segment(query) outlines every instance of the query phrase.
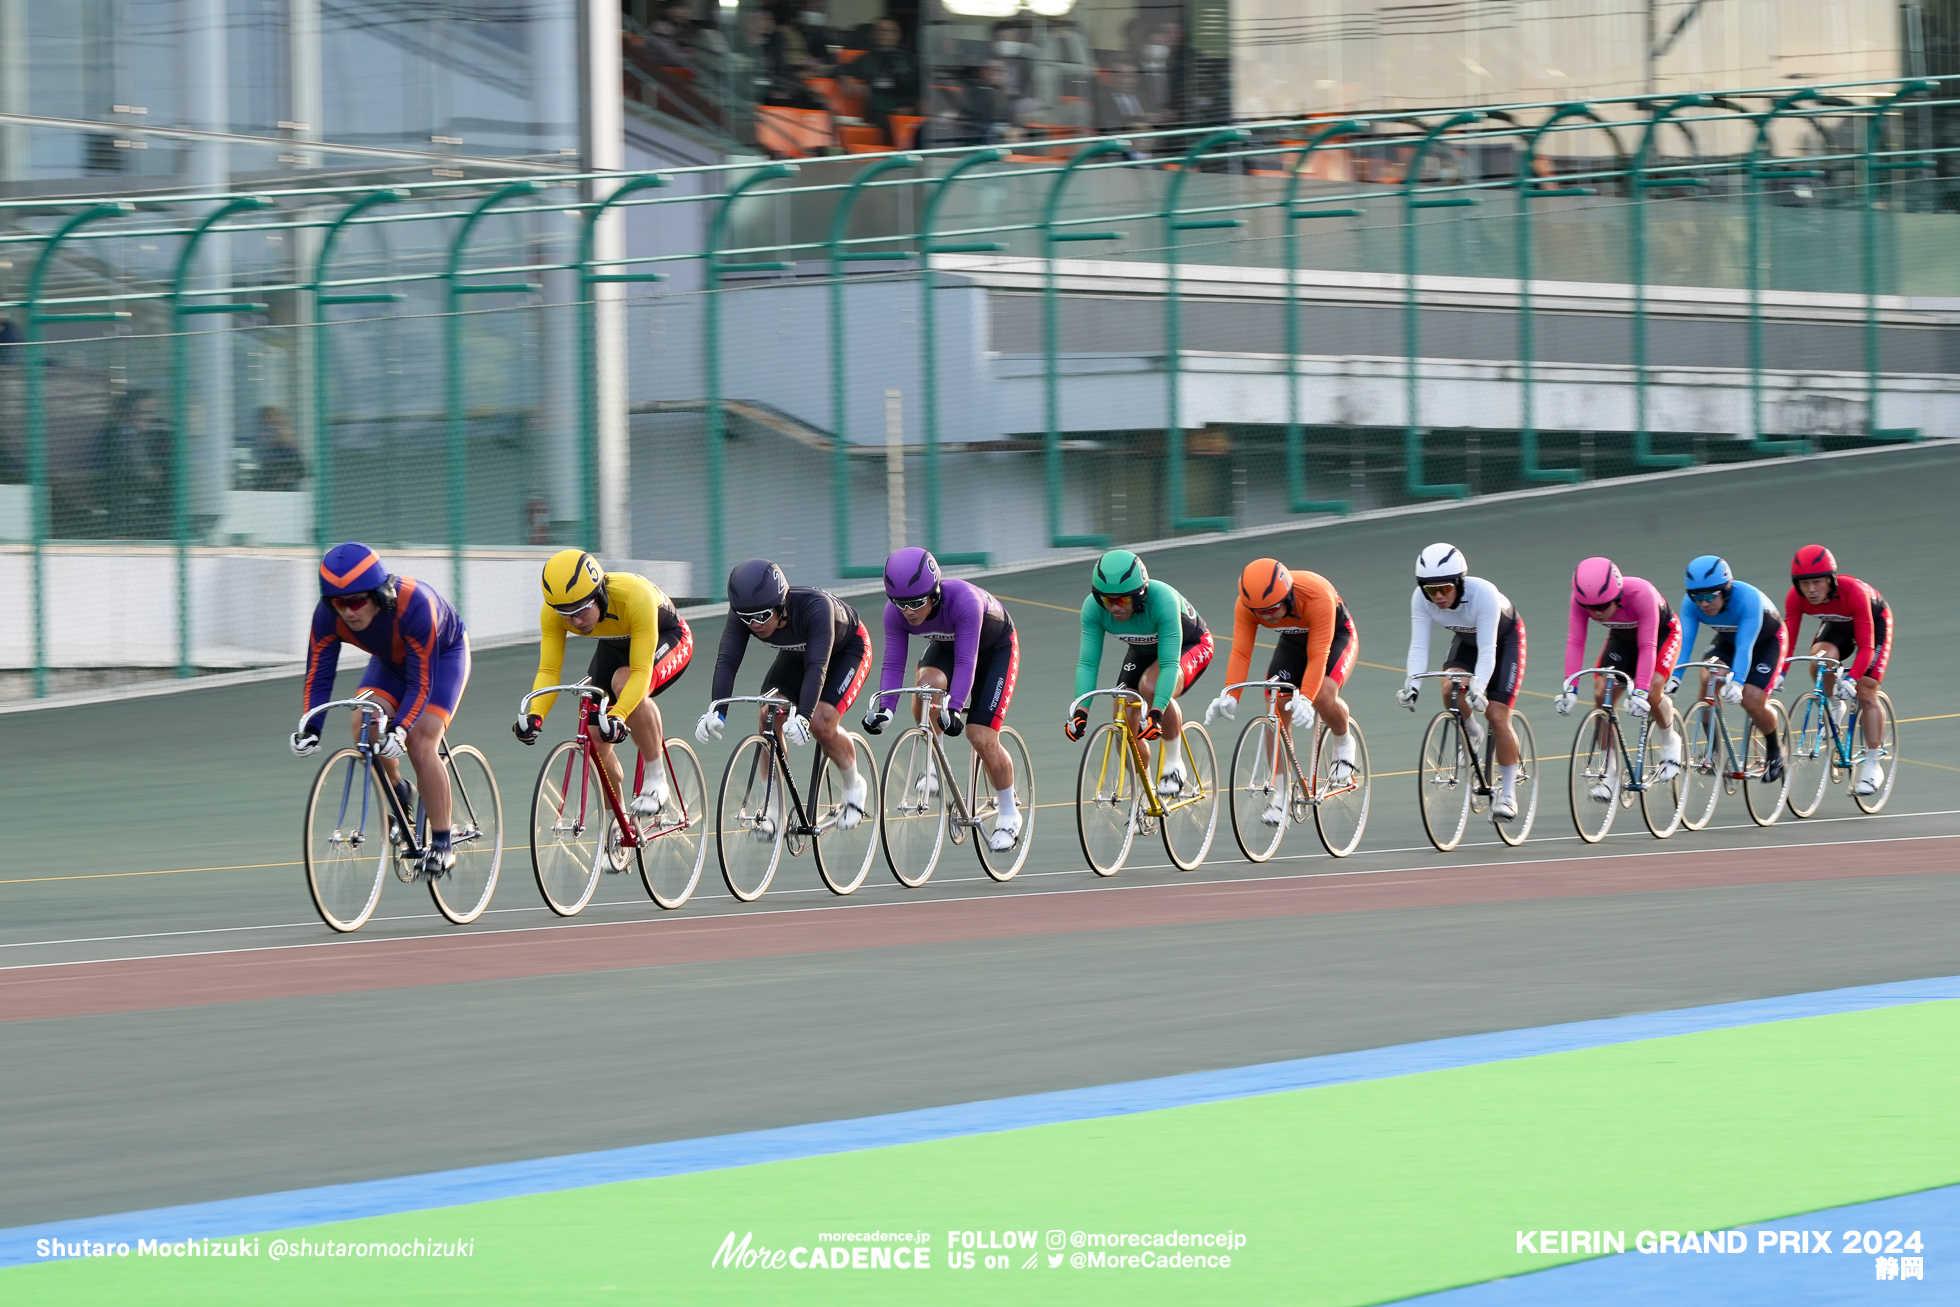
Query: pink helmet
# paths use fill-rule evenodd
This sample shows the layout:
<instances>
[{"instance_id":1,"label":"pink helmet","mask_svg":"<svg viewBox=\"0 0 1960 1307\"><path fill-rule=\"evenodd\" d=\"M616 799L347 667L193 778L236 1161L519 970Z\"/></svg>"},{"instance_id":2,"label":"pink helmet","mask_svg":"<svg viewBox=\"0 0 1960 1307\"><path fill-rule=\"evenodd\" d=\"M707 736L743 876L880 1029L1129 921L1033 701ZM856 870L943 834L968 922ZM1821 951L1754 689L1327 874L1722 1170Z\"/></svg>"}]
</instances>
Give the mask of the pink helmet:
<instances>
[{"instance_id":1,"label":"pink helmet","mask_svg":"<svg viewBox=\"0 0 1960 1307\"><path fill-rule=\"evenodd\" d=\"M1575 570L1573 581L1573 595L1576 602L1586 607L1598 607L1616 603L1622 594L1624 582L1621 572L1611 560L1604 557L1593 557L1582 561Z\"/></svg>"}]
</instances>

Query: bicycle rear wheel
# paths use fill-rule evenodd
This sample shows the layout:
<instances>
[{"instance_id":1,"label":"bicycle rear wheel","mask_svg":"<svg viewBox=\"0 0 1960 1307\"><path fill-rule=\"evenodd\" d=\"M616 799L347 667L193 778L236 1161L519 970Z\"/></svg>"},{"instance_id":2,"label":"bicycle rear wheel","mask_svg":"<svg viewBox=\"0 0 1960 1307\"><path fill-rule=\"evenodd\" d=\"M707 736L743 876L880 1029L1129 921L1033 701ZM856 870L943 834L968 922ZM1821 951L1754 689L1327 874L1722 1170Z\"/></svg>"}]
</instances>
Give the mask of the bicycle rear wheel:
<instances>
[{"instance_id":1,"label":"bicycle rear wheel","mask_svg":"<svg viewBox=\"0 0 1960 1307\"><path fill-rule=\"evenodd\" d=\"M1674 731L1664 731L1656 725L1648 725L1641 755L1641 773L1643 788L1640 796L1643 819L1654 838L1669 838L1680 826L1683 806L1683 773L1678 761L1673 778L1660 780L1664 765L1663 746L1668 739L1679 740ZM1679 730L1678 718L1675 731Z\"/></svg>"},{"instance_id":2,"label":"bicycle rear wheel","mask_svg":"<svg viewBox=\"0 0 1960 1307\"><path fill-rule=\"evenodd\" d=\"M1830 702L1820 691L1812 690L1800 696L1790 714L1790 743L1785 758L1788 781L1787 803L1791 812L1799 818L1808 818L1818 810L1829 786L1836 746L1831 724L1828 720Z\"/></svg>"},{"instance_id":3,"label":"bicycle rear wheel","mask_svg":"<svg viewBox=\"0 0 1960 1307\"><path fill-rule=\"evenodd\" d=\"M1016 806L1019 812L1020 828L1010 848L1004 851L993 851L990 841L998 817L999 799L976 754L971 771L974 816L979 823L975 830L975 846L981 865L988 876L999 883L1011 880L1024 865L1032 846L1032 828L1037 811L1034 769L1023 738L1010 727L1002 726L998 732L998 740L1010 759L1014 775Z\"/></svg>"},{"instance_id":4,"label":"bicycle rear wheel","mask_svg":"<svg viewBox=\"0 0 1960 1307\"><path fill-rule=\"evenodd\" d=\"M1098 876L1116 875L1126 860L1138 829L1142 796L1140 782L1132 753L1120 727L1114 722L1103 723L1089 736L1079 768L1076 810L1079 838L1087 861Z\"/></svg>"},{"instance_id":5,"label":"bicycle rear wheel","mask_svg":"<svg viewBox=\"0 0 1960 1307\"><path fill-rule=\"evenodd\" d=\"M1358 845L1366 828L1370 799L1370 773L1367 746L1357 723L1350 714L1349 735L1353 743L1352 770L1339 785L1331 779L1335 761L1333 754L1335 737L1324 723L1319 730L1314 752L1313 792L1319 796L1314 808L1316 828L1324 847L1332 857L1347 857Z\"/></svg>"},{"instance_id":6,"label":"bicycle rear wheel","mask_svg":"<svg viewBox=\"0 0 1960 1307\"><path fill-rule=\"evenodd\" d=\"M1208 734L1200 723L1187 720L1182 727L1181 742L1187 775L1176 796L1160 796L1166 811L1162 833L1168 857L1180 870L1191 871L1201 865L1215 836L1218 811L1216 755Z\"/></svg>"},{"instance_id":7,"label":"bicycle rear wheel","mask_svg":"<svg viewBox=\"0 0 1960 1307\"><path fill-rule=\"evenodd\" d=\"M1427 836L1439 851L1452 851L1460 841L1467 824L1474 779L1466 736L1454 714L1446 710L1437 713L1424 734L1416 776L1420 811Z\"/></svg>"},{"instance_id":8,"label":"bicycle rear wheel","mask_svg":"<svg viewBox=\"0 0 1960 1307\"><path fill-rule=\"evenodd\" d=\"M1569 765L1569 803L1575 828L1583 843L1599 843L1608 834L1616 813L1624 774L1613 714L1603 707L1595 707L1583 717L1575 734ZM1604 798L1598 792L1604 787Z\"/></svg>"},{"instance_id":9,"label":"bicycle rear wheel","mask_svg":"<svg viewBox=\"0 0 1960 1307\"><path fill-rule=\"evenodd\" d=\"M1747 740L1743 782L1746 802L1753 821L1760 826L1771 826L1781 816L1790 784L1789 761L1792 755L1788 715L1780 700L1769 698L1766 703L1776 722L1776 736L1783 763L1782 773L1774 782L1764 779L1767 756L1767 744L1763 735L1752 723L1746 723Z\"/></svg>"},{"instance_id":10,"label":"bicycle rear wheel","mask_svg":"<svg viewBox=\"0 0 1960 1307\"><path fill-rule=\"evenodd\" d=\"M818 871L826 886L836 895L849 895L862 884L877 856L880 806L876 796L880 793L878 766L867 740L854 733L846 733L854 749L857 772L865 788L860 815L854 826L847 830L841 825L846 783L836 764L826 756L811 800L811 816L820 833L812 842Z\"/></svg>"},{"instance_id":11,"label":"bicycle rear wheel","mask_svg":"<svg viewBox=\"0 0 1960 1307\"><path fill-rule=\"evenodd\" d=\"M1713 817L1722 789L1722 772L1725 764L1722 734L1713 705L1703 701L1693 704L1682 716L1683 753L1681 824L1691 831L1702 830Z\"/></svg>"},{"instance_id":12,"label":"bicycle rear wheel","mask_svg":"<svg viewBox=\"0 0 1960 1307\"><path fill-rule=\"evenodd\" d=\"M708 820L705 792L705 775L695 752L684 740L663 739L661 757L654 763L667 769L668 797L659 812L638 822L641 845L639 864L643 884L653 901L665 910L679 909L695 891L706 860Z\"/></svg>"},{"instance_id":13,"label":"bicycle rear wheel","mask_svg":"<svg viewBox=\"0 0 1960 1307\"><path fill-rule=\"evenodd\" d=\"M368 920L377 905L386 876L391 844L386 837L388 817L379 769L369 766L355 748L337 750L324 762L311 788L305 813L303 850L309 889L318 912L329 927L342 933L357 930Z\"/></svg>"},{"instance_id":14,"label":"bicycle rear wheel","mask_svg":"<svg viewBox=\"0 0 1960 1307\"><path fill-rule=\"evenodd\" d=\"M451 783L453 868L428 884L437 909L453 924L467 924L476 920L488 907L497 885L503 851L501 797L488 761L476 747L451 745L446 765Z\"/></svg>"},{"instance_id":15,"label":"bicycle rear wheel","mask_svg":"<svg viewBox=\"0 0 1960 1307\"><path fill-rule=\"evenodd\" d=\"M1515 793L1518 807L1517 816L1509 821L1492 820L1499 837L1506 845L1519 846L1527 839L1534 821L1538 797L1538 767L1534 732L1528 719L1520 712L1513 711L1511 724L1518 741L1520 753L1520 766ZM1494 749L1487 747L1487 754L1494 759Z\"/></svg>"},{"instance_id":16,"label":"bicycle rear wheel","mask_svg":"<svg viewBox=\"0 0 1960 1307\"><path fill-rule=\"evenodd\" d=\"M1853 783L1853 797L1861 811L1870 814L1878 813L1889 799L1897 773L1900 760L1896 719L1892 703L1887 693L1880 691L1877 696L1884 717L1880 758L1882 773L1879 788L1870 796L1859 795L1856 791L1856 771L1854 762ZM1858 749L1858 756L1861 761L1867 750ZM1855 728L1862 732L1862 723L1858 723Z\"/></svg>"},{"instance_id":17,"label":"bicycle rear wheel","mask_svg":"<svg viewBox=\"0 0 1960 1307\"><path fill-rule=\"evenodd\" d=\"M535 880L548 907L559 916L574 916L590 902L609 859L617 856L617 836L597 766L584 754L576 740L561 741L547 756L534 787L531 849Z\"/></svg>"},{"instance_id":18,"label":"bicycle rear wheel","mask_svg":"<svg viewBox=\"0 0 1960 1307\"><path fill-rule=\"evenodd\" d=\"M1235 839L1247 860L1256 864L1268 861L1277 852L1290 819L1291 797L1294 789L1289 760L1281 747L1273 717L1262 715L1246 722L1234 750L1231 774L1230 813Z\"/></svg>"},{"instance_id":19,"label":"bicycle rear wheel","mask_svg":"<svg viewBox=\"0 0 1960 1307\"><path fill-rule=\"evenodd\" d=\"M757 734L740 742L726 765L715 816L715 832L718 861L730 893L742 902L754 902L768 889L781 859L789 817L789 803L769 739Z\"/></svg>"},{"instance_id":20,"label":"bicycle rear wheel","mask_svg":"<svg viewBox=\"0 0 1960 1307\"><path fill-rule=\"evenodd\" d=\"M896 880L908 888L919 888L931 878L943 848L947 827L944 784L932 756L929 732L922 725L903 731L891 744L882 778L881 797L885 859Z\"/></svg>"}]
</instances>

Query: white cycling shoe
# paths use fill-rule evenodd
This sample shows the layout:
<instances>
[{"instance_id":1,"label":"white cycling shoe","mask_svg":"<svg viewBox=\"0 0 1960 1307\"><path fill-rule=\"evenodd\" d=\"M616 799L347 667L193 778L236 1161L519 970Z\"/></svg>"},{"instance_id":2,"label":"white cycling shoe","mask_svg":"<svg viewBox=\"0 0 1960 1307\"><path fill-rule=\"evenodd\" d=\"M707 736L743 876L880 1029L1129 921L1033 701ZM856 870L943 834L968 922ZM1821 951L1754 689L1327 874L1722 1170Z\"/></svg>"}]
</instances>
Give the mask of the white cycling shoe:
<instances>
[{"instance_id":1,"label":"white cycling shoe","mask_svg":"<svg viewBox=\"0 0 1960 1307\"><path fill-rule=\"evenodd\" d=\"M940 784L936 769L936 763L929 759L916 784L916 788L921 800L939 794Z\"/></svg>"},{"instance_id":2,"label":"white cycling shoe","mask_svg":"<svg viewBox=\"0 0 1960 1307\"><path fill-rule=\"evenodd\" d=\"M854 828L865 816L865 804L868 792L868 785L861 773L855 773L845 787L837 824L839 829L847 831Z\"/></svg>"},{"instance_id":3,"label":"white cycling shoe","mask_svg":"<svg viewBox=\"0 0 1960 1307\"><path fill-rule=\"evenodd\" d=\"M1012 850L1018 840L1022 825L1018 807L1004 818L997 814L995 825L989 839L989 849L994 852L1007 852Z\"/></svg>"},{"instance_id":4,"label":"white cycling shoe","mask_svg":"<svg viewBox=\"0 0 1960 1307\"><path fill-rule=\"evenodd\" d=\"M1157 782L1157 790L1160 797L1173 798L1181 794L1187 779L1187 772L1183 761L1180 757L1165 767Z\"/></svg>"},{"instance_id":5,"label":"white cycling shoe","mask_svg":"<svg viewBox=\"0 0 1960 1307\"><path fill-rule=\"evenodd\" d=\"M1619 779L1617 769L1609 771L1593 783L1589 791L1589 797L1594 801L1602 803L1611 803L1617 795Z\"/></svg>"},{"instance_id":6,"label":"white cycling shoe","mask_svg":"<svg viewBox=\"0 0 1960 1307\"><path fill-rule=\"evenodd\" d=\"M766 843L773 842L777 837L777 824L775 819L768 815L758 815L753 820L752 835L756 841Z\"/></svg>"},{"instance_id":7,"label":"white cycling shoe","mask_svg":"<svg viewBox=\"0 0 1960 1307\"><path fill-rule=\"evenodd\" d=\"M1483 724L1473 717L1467 723L1467 731L1470 747L1473 753L1482 753L1485 738L1485 730Z\"/></svg>"},{"instance_id":8,"label":"white cycling shoe","mask_svg":"<svg viewBox=\"0 0 1960 1307\"><path fill-rule=\"evenodd\" d=\"M1515 794L1500 792L1495 796L1492 806L1492 814L1496 820L1509 822L1516 819L1518 815L1518 807Z\"/></svg>"},{"instance_id":9,"label":"white cycling shoe","mask_svg":"<svg viewBox=\"0 0 1960 1307\"><path fill-rule=\"evenodd\" d=\"M1288 814L1288 806L1283 797L1275 797L1262 814L1262 823L1269 826L1279 826L1284 823Z\"/></svg>"},{"instance_id":10,"label":"white cycling shoe","mask_svg":"<svg viewBox=\"0 0 1960 1307\"><path fill-rule=\"evenodd\" d=\"M657 771L645 780L644 787L631 801L629 810L634 816L649 817L657 814L666 806L669 796L669 789L664 773Z\"/></svg>"},{"instance_id":11,"label":"white cycling shoe","mask_svg":"<svg viewBox=\"0 0 1960 1307\"><path fill-rule=\"evenodd\" d=\"M1854 794L1860 797L1868 797L1879 792L1884 784L1885 775L1882 765L1878 760L1868 758L1860 764L1853 790Z\"/></svg>"},{"instance_id":12,"label":"white cycling shoe","mask_svg":"<svg viewBox=\"0 0 1960 1307\"><path fill-rule=\"evenodd\" d=\"M1658 781L1664 784L1673 781L1682 772L1682 750L1680 733L1674 730L1668 730L1664 735L1661 746L1661 753L1657 777Z\"/></svg>"}]
</instances>

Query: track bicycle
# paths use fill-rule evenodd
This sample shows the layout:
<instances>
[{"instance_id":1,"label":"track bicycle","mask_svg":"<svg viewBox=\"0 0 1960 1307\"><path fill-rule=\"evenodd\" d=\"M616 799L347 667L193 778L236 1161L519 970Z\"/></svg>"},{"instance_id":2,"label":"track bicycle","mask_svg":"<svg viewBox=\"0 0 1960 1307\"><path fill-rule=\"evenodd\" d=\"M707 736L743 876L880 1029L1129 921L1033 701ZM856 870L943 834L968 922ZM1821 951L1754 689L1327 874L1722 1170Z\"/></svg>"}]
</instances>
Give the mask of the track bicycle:
<instances>
[{"instance_id":1,"label":"track bicycle","mask_svg":"<svg viewBox=\"0 0 1960 1307\"><path fill-rule=\"evenodd\" d=\"M713 701L710 711L721 711L729 704L756 703L768 708L768 729L739 741L726 766L714 821L718 859L728 888L739 901L754 902L770 887L786 847L793 857L810 851L824 885L837 895L851 894L862 884L877 853L880 813L871 796L879 793L879 772L868 742L857 733L846 732L867 787L864 817L848 831L841 826L845 780L821 748L815 749L807 800L794 786L787 749L781 738L781 722L794 706L774 696L744 696Z\"/></svg>"},{"instance_id":2,"label":"track bicycle","mask_svg":"<svg viewBox=\"0 0 1960 1307\"><path fill-rule=\"evenodd\" d=\"M1284 680L1261 680L1228 685L1224 690L1255 689L1266 691L1266 712L1246 722L1232 756L1231 818L1236 841L1247 860L1261 864L1274 857L1289 826L1305 825L1310 813L1323 846L1332 857L1346 857L1358 846L1366 826L1370 797L1370 776L1366 743L1351 714L1348 728L1356 749L1353 765L1338 785L1331 777L1334 764L1331 730L1316 717L1308 765L1303 768L1293 736L1290 714L1279 709L1283 691L1298 695L1298 686Z\"/></svg>"},{"instance_id":3,"label":"track bicycle","mask_svg":"<svg viewBox=\"0 0 1960 1307\"><path fill-rule=\"evenodd\" d=\"M1761 826L1774 825L1781 812L1790 783L1788 764L1792 754L1788 716L1783 704L1771 695L1765 702L1777 721L1785 768L1780 781L1764 780L1767 751L1764 735L1746 719L1744 749L1738 752L1717 695L1721 682L1732 676L1729 667L1719 660L1677 664L1674 674L1678 679L1688 669L1703 668L1709 671L1701 698L1682 714L1684 792L1682 823L1689 830L1702 830L1712 818L1720 795L1742 789L1752 821Z\"/></svg>"},{"instance_id":4,"label":"track bicycle","mask_svg":"<svg viewBox=\"0 0 1960 1307\"><path fill-rule=\"evenodd\" d=\"M1160 830L1170 860L1179 870L1195 870L1204 860L1214 837L1217 818L1216 755L1202 723L1186 718L1180 737L1188 771L1175 795L1161 796L1156 785L1141 782L1144 775L1161 778L1171 756L1159 739L1156 766L1151 768L1146 742L1132 727L1128 713L1121 710L1124 699L1133 701L1142 712L1149 705L1139 693L1120 687L1088 691L1071 702L1069 715L1095 697L1106 696L1116 699L1117 715L1088 734L1079 770L1076 810L1080 842L1091 869L1103 877L1115 875L1126 861L1136 836Z\"/></svg>"},{"instance_id":5,"label":"track bicycle","mask_svg":"<svg viewBox=\"0 0 1960 1307\"><path fill-rule=\"evenodd\" d=\"M706 855L705 777L696 754L685 741L663 737L661 765L667 769L667 798L659 811L643 819L630 816L612 774L602 763L593 726L609 705L609 695L588 680L535 690L522 697L518 716L527 715L534 698L562 693L578 698L576 735L549 750L534 785L530 847L536 881L547 906L558 916L574 916L591 902L603 874L619 874L636 865L649 896L663 909L678 909L689 899L698 882ZM637 795L645 780L645 757L636 761L633 791Z\"/></svg>"},{"instance_id":6,"label":"track bicycle","mask_svg":"<svg viewBox=\"0 0 1960 1307\"><path fill-rule=\"evenodd\" d=\"M1575 828L1582 841L1591 844L1605 839L1619 809L1631 807L1637 798L1649 833L1662 840L1674 834L1681 822L1683 782L1679 768L1672 779L1662 780L1661 744L1666 733L1657 727L1651 715L1640 719L1637 739L1629 749L1615 701L1614 688L1634 689L1632 676L1616 668L1589 668L1569 676L1561 686L1565 692L1577 694L1576 683L1585 676L1595 676L1606 682L1606 696L1582 717L1574 737L1569 764L1569 802Z\"/></svg>"},{"instance_id":7,"label":"track bicycle","mask_svg":"<svg viewBox=\"0 0 1960 1307\"><path fill-rule=\"evenodd\" d=\"M362 723L355 743L329 754L311 786L304 820L304 861L310 893L324 922L338 932L355 932L374 912L390 869L404 883L413 883L427 834L427 814L418 797L410 808L390 784L379 760L379 739L388 716L386 706L372 698L360 697L321 705L301 717L297 732L308 733L308 723L336 708L349 708ZM451 786L453 867L428 882L435 907L453 924L468 924L481 916L494 894L501 863L502 816L500 794L486 757L473 746L450 746L444 737L437 746Z\"/></svg>"},{"instance_id":8,"label":"track bicycle","mask_svg":"<svg viewBox=\"0 0 1960 1307\"><path fill-rule=\"evenodd\" d=\"M890 746L883 775L881 798L885 858L895 878L908 889L923 886L933 874L949 837L956 847L971 835L984 872L998 883L1011 880L1023 866L1031 849L1033 820L1036 812L1034 772L1023 738L1005 724L996 733L1012 764L1022 824L1010 849L996 853L989 845L990 826L998 814L998 799L984 773L979 753L973 750L964 791L947 758L943 735L922 722L900 733ZM918 695L928 719L947 696L947 691L927 686L915 686L874 693L872 704L888 696Z\"/></svg>"},{"instance_id":9,"label":"track bicycle","mask_svg":"<svg viewBox=\"0 0 1960 1307\"><path fill-rule=\"evenodd\" d=\"M1417 773L1419 807L1426 833L1438 851L1451 851L1461 842L1471 814L1491 812L1496 780L1495 733L1485 726L1481 754L1473 745L1469 725L1458 709L1465 689L1463 672L1422 673L1411 679L1445 679L1444 704L1424 732ZM1501 841L1516 847L1527 839L1535 816L1538 793L1538 773L1535 736L1524 714L1514 710L1510 719L1521 754L1516 793L1518 812L1508 821L1490 818Z\"/></svg>"},{"instance_id":10,"label":"track bicycle","mask_svg":"<svg viewBox=\"0 0 1960 1307\"><path fill-rule=\"evenodd\" d=\"M1786 800L1791 812L1801 819L1813 815L1821 805L1826 788L1852 774L1872 755L1860 728L1862 706L1857 700L1844 701L1825 695L1819 683L1825 671L1842 673L1840 660L1816 655L1789 658L1789 663L1814 663L1812 688L1799 697L1788 713L1790 738L1785 766L1790 788ZM1853 786L1852 798L1863 813L1876 814L1886 805L1896 777L1898 753L1897 720L1889 695L1881 689L1876 695L1883 715L1882 740L1876 759L1886 766L1880 788L1872 795L1859 795Z\"/></svg>"}]
</instances>

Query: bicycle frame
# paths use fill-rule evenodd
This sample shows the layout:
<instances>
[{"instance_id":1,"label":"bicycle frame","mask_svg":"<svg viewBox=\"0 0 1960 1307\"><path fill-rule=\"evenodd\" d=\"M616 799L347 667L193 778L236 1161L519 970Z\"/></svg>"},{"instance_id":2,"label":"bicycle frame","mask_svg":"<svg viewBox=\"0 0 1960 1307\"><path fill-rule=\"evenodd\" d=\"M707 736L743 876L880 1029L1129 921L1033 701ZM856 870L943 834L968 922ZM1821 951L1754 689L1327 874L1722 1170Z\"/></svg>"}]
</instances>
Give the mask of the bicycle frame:
<instances>
[{"instance_id":1,"label":"bicycle frame","mask_svg":"<svg viewBox=\"0 0 1960 1307\"><path fill-rule=\"evenodd\" d=\"M1471 742L1462 704L1464 672L1441 672L1421 673L1409 679L1415 680L1432 679L1446 680L1451 682L1444 691L1446 707L1463 736L1464 752L1471 765L1474 782L1472 793L1478 798L1488 798L1495 794L1477 751L1469 747Z\"/></svg>"},{"instance_id":2,"label":"bicycle frame","mask_svg":"<svg viewBox=\"0 0 1960 1307\"><path fill-rule=\"evenodd\" d=\"M1303 770L1299 759L1297 746L1291 734L1290 715L1283 719L1278 707L1281 693L1299 695L1299 687L1290 682L1278 680L1258 680L1224 686L1225 693L1237 689L1258 689L1268 692L1265 717L1274 724L1278 746L1284 749L1294 782L1299 784L1309 806L1318 806L1326 800L1359 788L1357 782L1331 788L1323 794L1315 789L1313 779L1316 768L1311 766Z\"/></svg>"},{"instance_id":3,"label":"bicycle frame","mask_svg":"<svg viewBox=\"0 0 1960 1307\"><path fill-rule=\"evenodd\" d=\"M1139 774L1154 781L1162 777L1165 755L1164 744L1166 737L1158 739L1158 765L1154 773L1149 766L1147 743L1132 727L1128 712L1121 711L1123 700L1133 701L1140 710L1148 711L1149 704L1140 694L1125 688L1117 687L1108 689L1095 689L1077 697L1070 705L1069 716L1093 698L1106 696L1115 700L1116 712L1113 719L1119 726L1126 747L1130 749L1139 767ZM1204 800L1208 797L1202 789L1188 797L1181 798L1166 807L1154 783L1141 786L1145 815L1160 819L1179 809Z\"/></svg>"},{"instance_id":4,"label":"bicycle frame","mask_svg":"<svg viewBox=\"0 0 1960 1307\"><path fill-rule=\"evenodd\" d=\"M375 699L362 696L346 700L329 702L304 714L298 723L297 733L306 733L308 722L336 708L349 708L361 718L360 733L353 746L361 754L364 770L371 773L379 763L378 746L369 736L370 725L379 725L387 719L387 709ZM419 858L423 852L416 840L417 821L403 806L392 784L379 786L387 809L401 835L401 856L406 859ZM474 807L461 784L461 778L450 765L449 749L445 735L438 739L438 756L450 776L456 796L469 820L467 827L458 828L467 840L481 828L475 817ZM351 769L343 785L340 814L344 819L350 801L354 773ZM361 820L356 832L364 832L367 815L366 796L368 787L364 786ZM356 844L363 837L357 833Z\"/></svg>"},{"instance_id":5,"label":"bicycle frame","mask_svg":"<svg viewBox=\"0 0 1960 1307\"><path fill-rule=\"evenodd\" d=\"M972 815L974 808L967 795L957 783L957 774L951 768L943 746L943 734L936 727L928 732L932 757L952 806L951 818L956 827L978 830L983 820ZM949 697L948 691L928 686L912 686L874 693L871 700L874 704L883 698L910 695L919 696L924 708L924 715L931 712L937 701Z\"/></svg>"},{"instance_id":6,"label":"bicycle frame","mask_svg":"<svg viewBox=\"0 0 1960 1307\"><path fill-rule=\"evenodd\" d=\"M1696 702L1711 706L1718 733L1722 743L1724 769L1720 774L1725 781L1740 782L1746 778L1746 765L1734 748L1734 742L1726 721L1725 706L1719 695L1719 687L1722 681L1731 678L1732 672L1726 663L1714 659L1702 661L1676 664L1675 676L1688 669L1701 668L1708 671L1703 691Z\"/></svg>"},{"instance_id":7,"label":"bicycle frame","mask_svg":"<svg viewBox=\"0 0 1960 1307\"><path fill-rule=\"evenodd\" d=\"M1577 672L1563 682L1562 690L1577 694L1576 684L1582 677L1595 676L1606 682L1608 691L1599 698L1598 705L1608 713L1610 726L1622 766L1627 768L1627 782L1624 787L1630 793L1642 793L1648 788L1644 774L1645 751L1653 725L1652 716L1642 719L1636 749L1629 751L1619 717L1617 700L1619 696L1611 692L1615 681L1620 682L1628 692L1634 688L1633 677L1617 669L1595 667Z\"/></svg>"},{"instance_id":8,"label":"bicycle frame","mask_svg":"<svg viewBox=\"0 0 1960 1307\"><path fill-rule=\"evenodd\" d=\"M794 707L786 701L772 696L739 696L713 701L709 706L710 711L722 710L728 704L753 703L767 706L771 716L762 734L770 743L772 760L771 775L767 783L772 784L776 774L780 774L791 802L796 820L783 831L785 837L812 837L821 834L828 826L811 818L809 810L794 783L786 747L781 737L781 719ZM814 796L816 793L826 756L818 746L809 785Z\"/></svg>"},{"instance_id":9,"label":"bicycle frame","mask_svg":"<svg viewBox=\"0 0 1960 1307\"><path fill-rule=\"evenodd\" d=\"M1858 729L1863 704L1855 698L1844 702L1850 706L1842 727L1831 712L1822 713L1821 729L1828 733L1832 746L1833 766L1843 770L1850 770L1858 760L1856 755L1866 749ZM1814 663L1812 688L1822 694L1821 680L1824 673L1831 672L1841 673L1841 660L1823 656L1808 655L1790 657L1788 664Z\"/></svg>"}]
</instances>

